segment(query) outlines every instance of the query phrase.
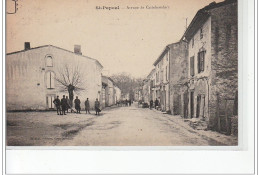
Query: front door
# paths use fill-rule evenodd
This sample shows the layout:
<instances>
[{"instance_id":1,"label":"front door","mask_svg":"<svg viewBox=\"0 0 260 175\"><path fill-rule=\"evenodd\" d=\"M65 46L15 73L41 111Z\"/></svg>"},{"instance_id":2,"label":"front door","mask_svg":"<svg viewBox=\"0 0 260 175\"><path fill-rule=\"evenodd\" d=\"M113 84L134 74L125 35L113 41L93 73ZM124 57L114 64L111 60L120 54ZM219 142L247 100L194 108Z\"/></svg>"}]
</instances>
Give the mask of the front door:
<instances>
[{"instance_id":1,"label":"front door","mask_svg":"<svg viewBox=\"0 0 260 175\"><path fill-rule=\"evenodd\" d=\"M201 98L201 95L198 95L197 98L197 107L196 114L196 118L199 118L200 114Z\"/></svg>"},{"instance_id":2,"label":"front door","mask_svg":"<svg viewBox=\"0 0 260 175\"><path fill-rule=\"evenodd\" d=\"M186 118L188 117L188 103L189 101L188 96L188 92L185 92L184 95L184 102L183 107L184 105L183 111L184 109L183 113L185 119Z\"/></svg>"},{"instance_id":3,"label":"front door","mask_svg":"<svg viewBox=\"0 0 260 175\"><path fill-rule=\"evenodd\" d=\"M47 98L46 100L47 102L48 109L54 109L55 106L53 102L55 98L55 95L47 95L46 99Z\"/></svg>"},{"instance_id":4,"label":"front door","mask_svg":"<svg viewBox=\"0 0 260 175\"><path fill-rule=\"evenodd\" d=\"M191 118L195 117L194 116L194 93L192 90L190 93L190 106Z\"/></svg>"}]
</instances>

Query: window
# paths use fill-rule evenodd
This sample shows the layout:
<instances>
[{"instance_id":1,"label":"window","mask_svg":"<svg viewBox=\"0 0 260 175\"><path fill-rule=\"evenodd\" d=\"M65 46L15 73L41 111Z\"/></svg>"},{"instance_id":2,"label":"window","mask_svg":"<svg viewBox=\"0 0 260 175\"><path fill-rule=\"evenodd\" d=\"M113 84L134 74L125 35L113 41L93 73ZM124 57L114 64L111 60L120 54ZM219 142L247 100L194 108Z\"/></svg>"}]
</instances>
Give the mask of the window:
<instances>
[{"instance_id":1,"label":"window","mask_svg":"<svg viewBox=\"0 0 260 175\"><path fill-rule=\"evenodd\" d=\"M46 67L53 67L53 60L51 56L47 56L46 59Z\"/></svg>"},{"instance_id":2,"label":"window","mask_svg":"<svg viewBox=\"0 0 260 175\"><path fill-rule=\"evenodd\" d=\"M47 72L46 75L46 81L47 89L53 89L54 87L54 80L55 76L53 72Z\"/></svg>"},{"instance_id":3,"label":"window","mask_svg":"<svg viewBox=\"0 0 260 175\"><path fill-rule=\"evenodd\" d=\"M166 75L165 73L166 77L166 81L168 81L167 72L167 65L166 67Z\"/></svg>"},{"instance_id":4,"label":"window","mask_svg":"<svg viewBox=\"0 0 260 175\"><path fill-rule=\"evenodd\" d=\"M156 75L156 82L159 82L159 72L157 72Z\"/></svg>"},{"instance_id":5,"label":"window","mask_svg":"<svg viewBox=\"0 0 260 175\"><path fill-rule=\"evenodd\" d=\"M190 57L190 75L193 76L194 76L194 56Z\"/></svg>"},{"instance_id":6,"label":"window","mask_svg":"<svg viewBox=\"0 0 260 175\"><path fill-rule=\"evenodd\" d=\"M164 80L164 70L161 70L160 78L160 82L163 82Z\"/></svg>"},{"instance_id":7,"label":"window","mask_svg":"<svg viewBox=\"0 0 260 175\"><path fill-rule=\"evenodd\" d=\"M203 37L203 29L201 27L200 32L200 39L204 38Z\"/></svg>"},{"instance_id":8,"label":"window","mask_svg":"<svg viewBox=\"0 0 260 175\"><path fill-rule=\"evenodd\" d=\"M192 49L194 46L194 38L192 38Z\"/></svg>"},{"instance_id":9,"label":"window","mask_svg":"<svg viewBox=\"0 0 260 175\"><path fill-rule=\"evenodd\" d=\"M203 72L204 71L204 67L205 53L207 51L202 51L198 53L198 73Z\"/></svg>"}]
</instances>

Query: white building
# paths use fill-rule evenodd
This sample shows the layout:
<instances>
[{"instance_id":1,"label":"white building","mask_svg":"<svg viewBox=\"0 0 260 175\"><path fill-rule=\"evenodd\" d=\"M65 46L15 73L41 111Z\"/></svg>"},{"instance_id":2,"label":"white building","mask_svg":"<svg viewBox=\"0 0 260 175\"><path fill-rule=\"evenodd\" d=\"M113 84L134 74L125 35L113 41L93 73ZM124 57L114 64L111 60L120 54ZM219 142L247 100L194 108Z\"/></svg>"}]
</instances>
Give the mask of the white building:
<instances>
[{"instance_id":1,"label":"white building","mask_svg":"<svg viewBox=\"0 0 260 175\"><path fill-rule=\"evenodd\" d=\"M114 86L115 96L115 102L117 102L121 100L121 90L116 86Z\"/></svg>"},{"instance_id":2,"label":"white building","mask_svg":"<svg viewBox=\"0 0 260 175\"><path fill-rule=\"evenodd\" d=\"M154 89L156 96L157 99L159 100L162 111L167 111L170 109L169 102L169 50L165 49L160 55L154 63L153 65L155 66L155 85Z\"/></svg>"},{"instance_id":3,"label":"white building","mask_svg":"<svg viewBox=\"0 0 260 175\"><path fill-rule=\"evenodd\" d=\"M81 46L75 45L74 52L50 45L41 46L34 48L30 48L30 43L25 43L25 49L20 51L9 53L6 56L6 104L7 110L35 110L50 109L54 108L53 100L58 94L62 99L62 95L68 96L68 91L60 83L56 81L56 78L61 75L60 73L66 66L72 71L78 68L80 74L81 82L79 86L81 90L75 92L73 97L78 96L81 101L81 106L84 110L84 101L89 98L91 107L93 107L96 98L100 99L102 85L101 84L101 72L103 68L99 61L82 55L80 47Z\"/></svg>"}]
</instances>

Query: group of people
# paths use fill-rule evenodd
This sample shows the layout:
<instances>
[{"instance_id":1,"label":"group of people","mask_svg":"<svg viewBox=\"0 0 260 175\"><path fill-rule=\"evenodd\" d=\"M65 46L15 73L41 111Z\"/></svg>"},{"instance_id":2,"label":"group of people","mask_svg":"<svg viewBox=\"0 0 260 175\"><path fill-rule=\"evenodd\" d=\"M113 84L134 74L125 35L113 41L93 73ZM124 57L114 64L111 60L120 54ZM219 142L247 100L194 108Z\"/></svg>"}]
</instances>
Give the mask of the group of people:
<instances>
[{"instance_id":1,"label":"group of people","mask_svg":"<svg viewBox=\"0 0 260 175\"><path fill-rule=\"evenodd\" d=\"M125 100L121 100L116 102L117 106L132 106L130 105L134 102L130 99L129 100L127 99Z\"/></svg>"},{"instance_id":2,"label":"group of people","mask_svg":"<svg viewBox=\"0 0 260 175\"><path fill-rule=\"evenodd\" d=\"M67 95L65 99L65 95L62 96L64 97L60 100L58 95L56 98L53 102L55 105L57 111L57 115L66 115L66 111L69 112L69 108L71 110L71 114L73 111L71 102L68 97ZM81 102L77 95L76 98L74 101L76 112L78 114L82 113L81 112L81 105L80 107ZM97 98L95 102L95 107L96 115L99 115L100 111L101 113L100 107L100 103ZM90 115L90 105L88 97L85 102L85 107L86 113L89 113Z\"/></svg>"},{"instance_id":3,"label":"group of people","mask_svg":"<svg viewBox=\"0 0 260 175\"><path fill-rule=\"evenodd\" d=\"M156 97L155 103L154 101L154 105L153 104L153 100L150 100L150 109L154 108L153 107L153 105L155 109L156 108L159 106L159 101Z\"/></svg>"}]
</instances>

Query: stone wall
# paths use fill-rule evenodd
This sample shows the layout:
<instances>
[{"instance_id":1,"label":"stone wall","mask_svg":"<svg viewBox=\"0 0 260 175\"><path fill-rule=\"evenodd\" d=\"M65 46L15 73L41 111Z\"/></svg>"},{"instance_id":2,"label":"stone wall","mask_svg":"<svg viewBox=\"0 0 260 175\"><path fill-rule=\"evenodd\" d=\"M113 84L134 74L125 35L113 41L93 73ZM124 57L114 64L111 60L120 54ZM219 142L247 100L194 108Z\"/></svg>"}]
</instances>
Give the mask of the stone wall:
<instances>
[{"instance_id":1,"label":"stone wall","mask_svg":"<svg viewBox=\"0 0 260 175\"><path fill-rule=\"evenodd\" d=\"M184 92L182 92L182 87L184 86L187 81L188 72L187 68L188 64L187 57L187 43L182 41L181 42L175 43L168 46L170 51L169 62L169 80L170 84L169 103L170 109L172 114L176 115L180 115L182 110L182 105L183 103L181 99Z\"/></svg>"},{"instance_id":2,"label":"stone wall","mask_svg":"<svg viewBox=\"0 0 260 175\"><path fill-rule=\"evenodd\" d=\"M215 130L219 129L218 121L217 115L225 115L225 109L232 108L233 103L228 102L227 104L226 100L230 100L235 99L235 95L238 89L238 24L237 3L232 3L227 5L217 8L210 10L212 24L211 27L211 42L212 48L211 46L212 67L210 95L210 113L211 119L210 124L210 128ZM217 103L217 93L219 97L219 106ZM217 105L219 110L217 112Z\"/></svg>"}]
</instances>

